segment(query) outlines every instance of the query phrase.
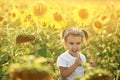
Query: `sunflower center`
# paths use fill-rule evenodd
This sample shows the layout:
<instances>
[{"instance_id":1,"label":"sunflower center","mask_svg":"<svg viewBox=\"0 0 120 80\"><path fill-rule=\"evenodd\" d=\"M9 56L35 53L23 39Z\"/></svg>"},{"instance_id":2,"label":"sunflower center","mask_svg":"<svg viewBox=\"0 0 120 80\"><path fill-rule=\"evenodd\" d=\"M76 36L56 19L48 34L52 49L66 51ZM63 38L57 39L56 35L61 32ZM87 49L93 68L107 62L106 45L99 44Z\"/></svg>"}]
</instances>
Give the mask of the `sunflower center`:
<instances>
[{"instance_id":1,"label":"sunflower center","mask_svg":"<svg viewBox=\"0 0 120 80\"><path fill-rule=\"evenodd\" d=\"M31 15L29 14L25 16L25 20L23 21L27 21L31 20Z\"/></svg>"},{"instance_id":2,"label":"sunflower center","mask_svg":"<svg viewBox=\"0 0 120 80\"><path fill-rule=\"evenodd\" d=\"M4 18L0 16L0 20L1 22Z\"/></svg>"},{"instance_id":3,"label":"sunflower center","mask_svg":"<svg viewBox=\"0 0 120 80\"><path fill-rule=\"evenodd\" d=\"M107 16L102 16L101 20L106 20L107 18Z\"/></svg>"},{"instance_id":4,"label":"sunflower center","mask_svg":"<svg viewBox=\"0 0 120 80\"><path fill-rule=\"evenodd\" d=\"M54 19L58 22L62 21L62 16L57 12L55 13L54 14Z\"/></svg>"},{"instance_id":5,"label":"sunflower center","mask_svg":"<svg viewBox=\"0 0 120 80\"><path fill-rule=\"evenodd\" d=\"M10 15L14 18L16 17L16 13L14 12Z\"/></svg>"},{"instance_id":6,"label":"sunflower center","mask_svg":"<svg viewBox=\"0 0 120 80\"><path fill-rule=\"evenodd\" d=\"M79 17L84 20L85 19L87 19L89 15L88 11L85 9L80 9L79 12Z\"/></svg>"},{"instance_id":7,"label":"sunflower center","mask_svg":"<svg viewBox=\"0 0 120 80\"><path fill-rule=\"evenodd\" d=\"M102 29L103 28L101 23L99 21L95 21L94 24L95 27L99 29Z\"/></svg>"},{"instance_id":8,"label":"sunflower center","mask_svg":"<svg viewBox=\"0 0 120 80\"><path fill-rule=\"evenodd\" d=\"M47 7L43 4L40 3L34 6L34 13L36 16L40 16L44 15L47 11Z\"/></svg>"}]
</instances>

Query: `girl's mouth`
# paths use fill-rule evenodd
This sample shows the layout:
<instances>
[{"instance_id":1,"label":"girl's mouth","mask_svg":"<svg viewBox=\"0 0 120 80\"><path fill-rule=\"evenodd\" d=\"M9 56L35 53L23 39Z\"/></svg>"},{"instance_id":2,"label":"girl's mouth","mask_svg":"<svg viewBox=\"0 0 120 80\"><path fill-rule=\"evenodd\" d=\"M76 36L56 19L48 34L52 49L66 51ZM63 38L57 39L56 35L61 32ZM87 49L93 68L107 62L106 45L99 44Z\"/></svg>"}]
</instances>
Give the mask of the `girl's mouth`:
<instances>
[{"instance_id":1,"label":"girl's mouth","mask_svg":"<svg viewBox=\"0 0 120 80\"><path fill-rule=\"evenodd\" d=\"M79 51L77 50L72 50L73 53L77 53Z\"/></svg>"}]
</instances>

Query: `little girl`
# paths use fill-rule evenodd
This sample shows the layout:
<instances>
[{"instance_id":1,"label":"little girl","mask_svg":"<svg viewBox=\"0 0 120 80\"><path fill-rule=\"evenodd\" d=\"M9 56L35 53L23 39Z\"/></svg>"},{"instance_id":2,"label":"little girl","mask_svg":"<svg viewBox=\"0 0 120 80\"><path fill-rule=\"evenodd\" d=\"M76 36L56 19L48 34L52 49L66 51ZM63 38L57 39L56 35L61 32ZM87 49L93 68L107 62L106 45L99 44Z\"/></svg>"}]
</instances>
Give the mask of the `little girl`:
<instances>
[{"instance_id":1,"label":"little girl","mask_svg":"<svg viewBox=\"0 0 120 80\"><path fill-rule=\"evenodd\" d=\"M69 28L71 29L64 30L62 34L62 39L64 40L64 44L67 50L67 51L60 55L57 59L57 66L59 67L60 73L62 80L74 80L75 77L79 76L83 76L85 72L84 67L83 69L82 64L85 64L86 62L86 57L81 53L79 53L85 39L88 39L88 35L86 31L85 30L81 30L74 28Z\"/></svg>"}]
</instances>

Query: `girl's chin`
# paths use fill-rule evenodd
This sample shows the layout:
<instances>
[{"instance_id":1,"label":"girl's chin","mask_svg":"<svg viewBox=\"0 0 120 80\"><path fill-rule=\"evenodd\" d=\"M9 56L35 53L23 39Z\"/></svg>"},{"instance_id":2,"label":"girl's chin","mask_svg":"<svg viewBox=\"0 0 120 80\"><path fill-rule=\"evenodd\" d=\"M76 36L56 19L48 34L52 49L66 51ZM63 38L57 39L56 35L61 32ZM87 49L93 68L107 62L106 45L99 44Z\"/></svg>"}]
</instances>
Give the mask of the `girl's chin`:
<instances>
[{"instance_id":1,"label":"girl's chin","mask_svg":"<svg viewBox=\"0 0 120 80\"><path fill-rule=\"evenodd\" d=\"M77 55L79 53L77 52L72 52L73 55Z\"/></svg>"},{"instance_id":2,"label":"girl's chin","mask_svg":"<svg viewBox=\"0 0 120 80\"><path fill-rule=\"evenodd\" d=\"M78 54L78 52L71 52L72 57L73 56L77 56Z\"/></svg>"},{"instance_id":3,"label":"girl's chin","mask_svg":"<svg viewBox=\"0 0 120 80\"><path fill-rule=\"evenodd\" d=\"M71 51L71 53L76 54L78 54L78 51L75 52Z\"/></svg>"}]
</instances>

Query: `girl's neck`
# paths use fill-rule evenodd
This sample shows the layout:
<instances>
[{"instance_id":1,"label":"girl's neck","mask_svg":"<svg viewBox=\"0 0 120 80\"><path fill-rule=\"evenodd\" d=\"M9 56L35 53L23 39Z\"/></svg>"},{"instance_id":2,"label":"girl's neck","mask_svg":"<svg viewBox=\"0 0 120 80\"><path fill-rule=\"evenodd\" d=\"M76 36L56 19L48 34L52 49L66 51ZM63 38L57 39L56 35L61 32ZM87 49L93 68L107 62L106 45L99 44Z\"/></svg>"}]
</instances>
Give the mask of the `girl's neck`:
<instances>
[{"instance_id":1,"label":"girl's neck","mask_svg":"<svg viewBox=\"0 0 120 80\"><path fill-rule=\"evenodd\" d=\"M76 55L74 55L69 52L70 55L74 57L79 57L79 53Z\"/></svg>"}]
</instances>

